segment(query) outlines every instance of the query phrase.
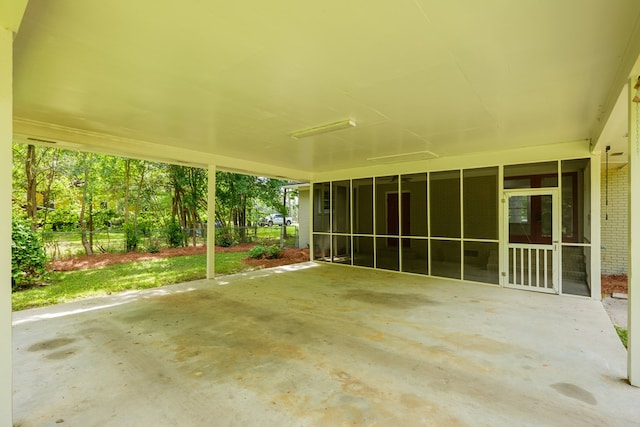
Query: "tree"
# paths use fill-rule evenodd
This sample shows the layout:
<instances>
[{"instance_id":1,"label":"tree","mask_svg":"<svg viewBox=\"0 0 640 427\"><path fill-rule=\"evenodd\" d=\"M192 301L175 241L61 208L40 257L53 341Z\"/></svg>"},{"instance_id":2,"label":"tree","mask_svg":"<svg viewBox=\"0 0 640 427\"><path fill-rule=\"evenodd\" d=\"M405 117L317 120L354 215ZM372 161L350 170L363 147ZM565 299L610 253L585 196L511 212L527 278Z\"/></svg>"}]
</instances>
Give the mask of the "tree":
<instances>
[{"instance_id":1,"label":"tree","mask_svg":"<svg viewBox=\"0 0 640 427\"><path fill-rule=\"evenodd\" d=\"M184 245L188 246L188 238L191 237L193 245L196 246L197 230L201 229L203 224L201 218L200 211L206 211L207 205L207 171L203 169L174 165L168 165L169 179L172 192L172 218L177 220L183 230L185 230L184 237Z\"/></svg>"},{"instance_id":2,"label":"tree","mask_svg":"<svg viewBox=\"0 0 640 427\"><path fill-rule=\"evenodd\" d=\"M13 144L13 204L16 212L30 220L33 228L42 231L79 231L85 253L90 254L103 247L94 241L95 231L112 226L124 226L126 237L125 250L135 250L139 239L144 236L152 239L152 227L162 228L173 245L182 236L182 245L194 244L206 221L217 221L235 227L229 234L232 242L238 239L245 241L247 237L246 230L269 210L285 213L283 200L288 196L282 192L283 181L254 176L217 172L216 218L207 218L207 171L203 169L122 158L92 153L84 153L34 145ZM169 191L157 191L164 188Z\"/></svg>"},{"instance_id":3,"label":"tree","mask_svg":"<svg viewBox=\"0 0 640 427\"><path fill-rule=\"evenodd\" d=\"M81 191L81 205L79 219L81 231L81 238L83 246L87 255L93 255L93 242L87 239L87 231L88 225L92 232L92 216L93 194L93 187L91 182L92 176L90 176L93 162L93 153L80 153L78 165L77 165L80 177L76 180L76 185ZM89 215L86 216L87 206L89 209ZM87 224L87 216L89 217L89 224Z\"/></svg>"},{"instance_id":4,"label":"tree","mask_svg":"<svg viewBox=\"0 0 640 427\"><path fill-rule=\"evenodd\" d=\"M37 227L37 172L36 168L37 166L36 151L35 146L31 144L27 146L27 150L25 160L26 190L26 211L28 216L31 220L31 226L34 231Z\"/></svg>"},{"instance_id":5,"label":"tree","mask_svg":"<svg viewBox=\"0 0 640 427\"><path fill-rule=\"evenodd\" d=\"M24 191L24 205L26 214L31 222L31 228L35 230L39 224L45 225L52 199L53 184L57 175L58 165L57 157L60 150L47 147L42 147L31 145L14 145L13 150L14 166L13 170L14 184L15 189ZM42 206L42 218L37 214ZM15 165L24 165L21 170Z\"/></svg>"},{"instance_id":6,"label":"tree","mask_svg":"<svg viewBox=\"0 0 640 427\"><path fill-rule=\"evenodd\" d=\"M248 223L247 219L252 217L252 211L255 207L255 202L259 202L278 211L282 211L281 196L281 188L285 181L248 175L217 171L216 176L216 216L219 221L233 224L237 231L239 240L246 241L246 230Z\"/></svg>"}]
</instances>

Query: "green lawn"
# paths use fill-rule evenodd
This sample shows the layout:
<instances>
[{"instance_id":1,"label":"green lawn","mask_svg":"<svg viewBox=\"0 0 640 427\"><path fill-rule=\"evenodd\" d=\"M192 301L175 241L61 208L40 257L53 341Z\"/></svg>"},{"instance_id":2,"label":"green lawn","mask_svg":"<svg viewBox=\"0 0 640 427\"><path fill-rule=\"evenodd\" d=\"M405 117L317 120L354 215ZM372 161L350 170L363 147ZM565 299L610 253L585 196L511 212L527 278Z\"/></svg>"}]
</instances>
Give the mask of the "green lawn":
<instances>
[{"instance_id":1,"label":"green lawn","mask_svg":"<svg viewBox=\"0 0 640 427\"><path fill-rule=\"evenodd\" d=\"M49 285L36 287L12 293L12 306L14 311L62 303L93 296L105 295L126 290L150 288L205 278L206 272L206 255L194 255L113 265L95 269L66 272L55 272L51 274ZM237 252L233 253L217 253L215 263L216 274L230 274L242 271L249 267L241 261L247 257L247 252Z\"/></svg>"}]
</instances>

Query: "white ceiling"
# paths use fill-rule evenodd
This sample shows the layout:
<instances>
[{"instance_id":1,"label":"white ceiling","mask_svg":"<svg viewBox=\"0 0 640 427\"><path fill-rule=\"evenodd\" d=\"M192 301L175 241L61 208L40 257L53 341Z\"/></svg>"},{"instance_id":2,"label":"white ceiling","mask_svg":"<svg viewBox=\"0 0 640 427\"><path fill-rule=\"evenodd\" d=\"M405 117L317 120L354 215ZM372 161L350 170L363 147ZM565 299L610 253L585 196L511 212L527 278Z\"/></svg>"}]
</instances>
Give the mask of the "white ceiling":
<instances>
[{"instance_id":1,"label":"white ceiling","mask_svg":"<svg viewBox=\"0 0 640 427\"><path fill-rule=\"evenodd\" d=\"M639 53L637 40L640 6L638 0L529 0L455 1L399 0L387 2L328 0L312 3L290 0L263 2L112 0L30 0L14 44L14 129L18 138L51 139L77 148L199 164L214 162L222 167L307 179L320 172L370 165L372 158L427 151L443 156L582 140L598 140L609 131L614 139L621 129L602 131L601 121L606 121ZM356 120L357 128L296 140L289 136L294 131L346 119Z\"/></svg>"}]
</instances>

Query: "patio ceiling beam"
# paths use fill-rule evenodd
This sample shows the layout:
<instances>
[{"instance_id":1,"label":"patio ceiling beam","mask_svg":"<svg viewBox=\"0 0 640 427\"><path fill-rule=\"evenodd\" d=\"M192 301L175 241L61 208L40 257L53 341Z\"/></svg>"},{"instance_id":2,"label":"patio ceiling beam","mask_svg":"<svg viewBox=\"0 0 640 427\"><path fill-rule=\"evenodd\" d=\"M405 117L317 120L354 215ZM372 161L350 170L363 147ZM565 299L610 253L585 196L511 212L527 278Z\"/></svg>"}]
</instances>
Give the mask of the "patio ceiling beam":
<instances>
[{"instance_id":1,"label":"patio ceiling beam","mask_svg":"<svg viewBox=\"0 0 640 427\"><path fill-rule=\"evenodd\" d=\"M210 164L216 164L218 169L247 174L300 181L308 181L311 177L310 172L302 170L276 166L271 164L244 160L240 158L216 155L209 152L192 150L181 148L178 144L170 146L157 143L67 127L18 117L14 117L13 122L14 141L32 144L50 146L54 145L60 148L98 153L182 165L205 168Z\"/></svg>"}]
</instances>

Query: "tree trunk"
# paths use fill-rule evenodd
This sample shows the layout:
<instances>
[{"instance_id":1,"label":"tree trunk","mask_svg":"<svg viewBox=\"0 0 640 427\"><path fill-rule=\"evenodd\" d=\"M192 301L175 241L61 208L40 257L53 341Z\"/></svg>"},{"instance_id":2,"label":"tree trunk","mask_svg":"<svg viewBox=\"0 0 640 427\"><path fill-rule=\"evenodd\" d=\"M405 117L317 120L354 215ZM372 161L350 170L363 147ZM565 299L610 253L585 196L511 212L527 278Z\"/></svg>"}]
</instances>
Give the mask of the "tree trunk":
<instances>
[{"instance_id":1,"label":"tree trunk","mask_svg":"<svg viewBox=\"0 0 640 427\"><path fill-rule=\"evenodd\" d=\"M137 232L138 218L140 207L140 203L143 185L144 184L145 172L146 168L145 167L145 163L141 161L141 167L140 175L134 209L134 232Z\"/></svg>"},{"instance_id":2,"label":"tree trunk","mask_svg":"<svg viewBox=\"0 0 640 427\"><path fill-rule=\"evenodd\" d=\"M26 196L27 200L27 204L26 209L28 217L31 219L31 228L36 231L37 225L37 188L36 153L36 149L34 145L28 145L25 163L25 168L27 184Z\"/></svg>"},{"instance_id":3,"label":"tree trunk","mask_svg":"<svg viewBox=\"0 0 640 427\"><path fill-rule=\"evenodd\" d=\"M241 242L246 242L246 210L247 200L245 195L240 197L240 206L238 212L239 216L238 220L239 232L239 237Z\"/></svg>"},{"instance_id":4,"label":"tree trunk","mask_svg":"<svg viewBox=\"0 0 640 427\"><path fill-rule=\"evenodd\" d=\"M93 221L93 203L92 196L90 196L89 205L89 217L88 221L89 237L89 248L93 248L93 237L94 232Z\"/></svg>"},{"instance_id":5,"label":"tree trunk","mask_svg":"<svg viewBox=\"0 0 640 427\"><path fill-rule=\"evenodd\" d=\"M124 182L125 187L124 208L124 222L127 223L129 222L129 203L130 181L130 168L131 160L126 158L125 163L125 184Z\"/></svg>"},{"instance_id":6,"label":"tree trunk","mask_svg":"<svg viewBox=\"0 0 640 427\"><path fill-rule=\"evenodd\" d=\"M44 200L44 204L45 208L43 214L43 228L46 226L48 217L49 209L52 203L52 185L56 176L57 168L57 159L59 150L54 149L53 152L51 163L47 177L47 184L45 192L43 196Z\"/></svg>"},{"instance_id":7,"label":"tree trunk","mask_svg":"<svg viewBox=\"0 0 640 427\"><path fill-rule=\"evenodd\" d=\"M83 246L87 255L93 255L92 247L87 238L87 222L85 219L85 213L89 196L88 191L89 179L88 172L89 167L86 153L84 156L84 181L82 186L81 209L79 218L81 227L81 238Z\"/></svg>"},{"instance_id":8,"label":"tree trunk","mask_svg":"<svg viewBox=\"0 0 640 427\"><path fill-rule=\"evenodd\" d=\"M84 248L87 255L93 255L92 247L87 239L87 223L85 219L86 204L86 183L83 189L83 196L81 200L81 207L80 214L79 218L81 227L81 236L82 244Z\"/></svg>"}]
</instances>

